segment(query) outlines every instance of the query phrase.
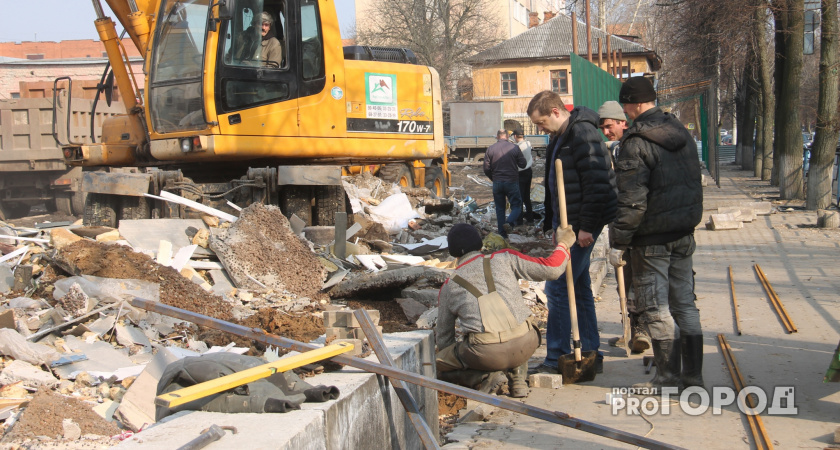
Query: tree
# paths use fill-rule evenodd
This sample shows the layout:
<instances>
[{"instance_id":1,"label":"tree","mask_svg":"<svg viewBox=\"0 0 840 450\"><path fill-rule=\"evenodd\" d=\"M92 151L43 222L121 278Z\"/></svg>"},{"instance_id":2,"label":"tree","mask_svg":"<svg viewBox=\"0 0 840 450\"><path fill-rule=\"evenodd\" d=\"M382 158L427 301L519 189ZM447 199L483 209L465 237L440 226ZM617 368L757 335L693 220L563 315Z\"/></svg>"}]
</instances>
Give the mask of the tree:
<instances>
[{"instance_id":1,"label":"tree","mask_svg":"<svg viewBox=\"0 0 840 450\"><path fill-rule=\"evenodd\" d=\"M840 97L838 89L840 82L840 59L837 54L840 50L838 19L838 6L836 0L822 0L821 5L821 30L819 76L819 95L817 115L816 136L812 147L807 189L806 208L810 210L823 209L829 206L831 199L831 171L835 149L838 141L838 128L840 128Z\"/></svg>"},{"instance_id":2,"label":"tree","mask_svg":"<svg viewBox=\"0 0 840 450\"><path fill-rule=\"evenodd\" d=\"M760 93L759 127L757 131L755 158L755 175L766 181L771 179L773 163L773 131L775 100L772 82L772 61L769 55L767 39L768 30L767 13L767 0L755 0L754 9L752 40L756 60L758 64L758 82Z\"/></svg>"},{"instance_id":3,"label":"tree","mask_svg":"<svg viewBox=\"0 0 840 450\"><path fill-rule=\"evenodd\" d=\"M440 76L442 90L445 101L454 98L457 90L457 81L467 73L467 66L463 63L466 58L501 42L501 31L497 25L498 12L493 10L490 3L482 0L375 0L368 11L362 12L363 18L357 26L357 41L364 45L410 48L416 54L420 63L435 68Z\"/></svg>"},{"instance_id":4,"label":"tree","mask_svg":"<svg viewBox=\"0 0 840 450\"><path fill-rule=\"evenodd\" d=\"M803 154L799 104L804 38L804 2L800 0L775 0L778 15L782 18L779 30L784 44L781 55L782 59L781 71L777 66L777 76L780 72L781 77L777 79L778 103L775 120L777 133L775 150L778 154L779 170L778 178L781 199L804 199L804 190L802 169L803 161Z\"/></svg>"}]
</instances>

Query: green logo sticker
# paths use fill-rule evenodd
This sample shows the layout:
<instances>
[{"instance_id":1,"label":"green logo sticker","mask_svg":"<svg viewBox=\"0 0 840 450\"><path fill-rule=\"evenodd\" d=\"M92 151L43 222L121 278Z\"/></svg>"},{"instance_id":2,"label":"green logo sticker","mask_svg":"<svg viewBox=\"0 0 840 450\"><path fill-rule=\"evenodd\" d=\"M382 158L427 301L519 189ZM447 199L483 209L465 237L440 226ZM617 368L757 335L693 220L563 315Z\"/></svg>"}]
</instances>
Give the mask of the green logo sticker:
<instances>
[{"instance_id":1,"label":"green logo sticker","mask_svg":"<svg viewBox=\"0 0 840 450\"><path fill-rule=\"evenodd\" d=\"M366 73L366 114L367 118L397 119L397 112L396 75L392 74L384 74Z\"/></svg>"}]
</instances>

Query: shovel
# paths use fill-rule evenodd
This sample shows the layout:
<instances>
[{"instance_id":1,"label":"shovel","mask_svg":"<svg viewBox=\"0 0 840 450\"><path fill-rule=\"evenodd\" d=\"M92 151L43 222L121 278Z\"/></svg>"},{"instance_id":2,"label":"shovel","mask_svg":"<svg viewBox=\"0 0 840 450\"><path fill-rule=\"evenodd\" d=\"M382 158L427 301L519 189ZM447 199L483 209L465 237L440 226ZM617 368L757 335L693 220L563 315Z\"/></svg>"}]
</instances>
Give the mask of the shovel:
<instances>
[{"instance_id":1,"label":"shovel","mask_svg":"<svg viewBox=\"0 0 840 450\"><path fill-rule=\"evenodd\" d=\"M597 353L593 351L581 352L581 344L579 332L574 287L574 282L571 261L566 264L566 279L573 336L573 345L574 353L560 356L558 363L558 372L562 375L563 383L587 382L595 379L595 364ZM559 204L559 214L562 228L568 227L562 163L558 158L555 162L555 166Z\"/></svg>"},{"instance_id":2,"label":"shovel","mask_svg":"<svg viewBox=\"0 0 840 450\"><path fill-rule=\"evenodd\" d=\"M631 338L631 331L630 322L627 309L627 302L624 279L624 269L622 265L615 268L617 277L617 281L619 292L619 297L622 319L624 347L627 357L630 357L631 353L629 345Z\"/></svg>"}]
</instances>

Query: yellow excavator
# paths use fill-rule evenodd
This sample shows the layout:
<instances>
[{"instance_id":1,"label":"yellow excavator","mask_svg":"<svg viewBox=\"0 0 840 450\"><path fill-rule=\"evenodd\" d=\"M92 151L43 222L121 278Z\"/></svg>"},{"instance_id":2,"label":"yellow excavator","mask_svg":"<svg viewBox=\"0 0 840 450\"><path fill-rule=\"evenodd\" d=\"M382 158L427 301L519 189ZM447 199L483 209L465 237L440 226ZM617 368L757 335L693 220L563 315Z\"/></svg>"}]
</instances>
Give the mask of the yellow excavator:
<instances>
[{"instance_id":1,"label":"yellow excavator","mask_svg":"<svg viewBox=\"0 0 840 450\"><path fill-rule=\"evenodd\" d=\"M105 0L144 59L145 83L139 85L128 67L128 59L114 21L104 15L100 0L92 0L97 16L95 26L106 49L112 73L99 88L107 93L115 84L127 112L104 121L101 139L94 143L60 142L67 165L84 167L81 189L86 193L84 224L115 226L119 220L164 217L195 217L184 207L143 196L167 191L218 209L231 211L228 202L241 206L256 202L279 205L286 215L295 214L310 225L331 225L337 211L348 211L349 201L341 183L341 176L366 171L406 187L429 187L437 196L445 195L449 177L443 133L439 79L434 68L418 65L411 50L342 45L334 0Z\"/></svg>"}]
</instances>

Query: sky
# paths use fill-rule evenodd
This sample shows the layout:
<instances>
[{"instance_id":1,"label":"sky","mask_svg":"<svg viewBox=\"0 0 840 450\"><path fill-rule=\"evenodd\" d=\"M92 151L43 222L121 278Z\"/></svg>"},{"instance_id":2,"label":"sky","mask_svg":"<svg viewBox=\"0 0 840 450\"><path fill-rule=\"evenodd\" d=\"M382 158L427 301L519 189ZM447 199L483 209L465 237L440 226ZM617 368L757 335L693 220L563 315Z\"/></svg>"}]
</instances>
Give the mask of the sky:
<instances>
[{"instance_id":1,"label":"sky","mask_svg":"<svg viewBox=\"0 0 840 450\"><path fill-rule=\"evenodd\" d=\"M93 23L96 18L91 0L0 0L0 42L39 41L55 41L85 39L99 39ZM355 9L354 0L336 0L336 7L343 38L348 37L354 25L355 17ZM101 0L103 8L107 9L106 1ZM113 17L108 9L106 15ZM118 23L118 32L122 31Z\"/></svg>"}]
</instances>

